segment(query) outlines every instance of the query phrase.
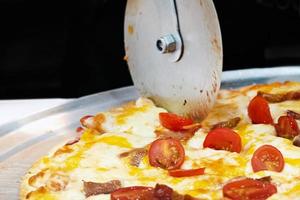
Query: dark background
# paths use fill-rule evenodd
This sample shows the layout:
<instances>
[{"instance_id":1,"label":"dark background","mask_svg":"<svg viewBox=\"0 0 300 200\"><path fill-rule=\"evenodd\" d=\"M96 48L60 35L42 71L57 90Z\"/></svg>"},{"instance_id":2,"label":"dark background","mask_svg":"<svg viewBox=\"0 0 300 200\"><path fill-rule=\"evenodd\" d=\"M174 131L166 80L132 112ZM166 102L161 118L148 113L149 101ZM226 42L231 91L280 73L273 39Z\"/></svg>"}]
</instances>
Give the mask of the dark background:
<instances>
[{"instance_id":1,"label":"dark background","mask_svg":"<svg viewBox=\"0 0 300 200\"><path fill-rule=\"evenodd\" d=\"M0 22L1 26L0 49L0 99L27 98L40 98L59 97L68 98L81 96L132 84L126 63L122 60L124 56L123 41L123 23L126 0L95 0L73 1L37 0L33 1L17 0L0 0ZM214 0L219 17L223 39L224 57L224 70L253 67L262 67L284 65L300 65L300 0Z\"/></svg>"}]
</instances>

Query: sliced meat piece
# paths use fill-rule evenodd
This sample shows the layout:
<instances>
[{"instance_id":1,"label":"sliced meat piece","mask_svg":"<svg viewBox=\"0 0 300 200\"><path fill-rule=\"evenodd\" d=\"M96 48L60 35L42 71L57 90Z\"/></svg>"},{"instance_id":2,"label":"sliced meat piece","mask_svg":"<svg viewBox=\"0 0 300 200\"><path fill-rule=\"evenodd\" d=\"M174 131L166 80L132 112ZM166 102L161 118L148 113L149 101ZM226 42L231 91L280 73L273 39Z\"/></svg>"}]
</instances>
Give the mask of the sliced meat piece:
<instances>
[{"instance_id":1,"label":"sliced meat piece","mask_svg":"<svg viewBox=\"0 0 300 200\"><path fill-rule=\"evenodd\" d=\"M157 137L162 139L171 138L177 139L183 142L187 141L192 137L194 136L195 132L199 130L201 128L201 124L197 123L194 123L194 124L182 127L184 129L178 132L173 131L164 129L165 130L156 130L155 133Z\"/></svg>"},{"instance_id":2,"label":"sliced meat piece","mask_svg":"<svg viewBox=\"0 0 300 200\"><path fill-rule=\"evenodd\" d=\"M260 178L254 180L258 180L259 181L271 183L272 179L271 176L267 176Z\"/></svg>"},{"instance_id":3,"label":"sliced meat piece","mask_svg":"<svg viewBox=\"0 0 300 200\"><path fill-rule=\"evenodd\" d=\"M193 132L175 132L167 130L162 130L164 131L155 131L157 137L161 139L171 138L176 139L183 141L187 141L188 140L195 135L194 134Z\"/></svg>"},{"instance_id":4,"label":"sliced meat piece","mask_svg":"<svg viewBox=\"0 0 300 200\"><path fill-rule=\"evenodd\" d=\"M199 199L192 197L188 195L183 195L176 193L178 192L173 191L173 189L166 185L158 184L154 187L137 186L125 187L115 191L111 193L111 200L119 200L123 199L130 200L199 200Z\"/></svg>"},{"instance_id":5,"label":"sliced meat piece","mask_svg":"<svg viewBox=\"0 0 300 200\"><path fill-rule=\"evenodd\" d=\"M104 114L100 113L94 116L92 115L88 115L81 118L80 121L81 125L86 128L93 130L101 134L105 132L102 127L102 125L105 121L105 117Z\"/></svg>"},{"instance_id":6,"label":"sliced meat piece","mask_svg":"<svg viewBox=\"0 0 300 200\"><path fill-rule=\"evenodd\" d=\"M138 167L143 157L147 155L148 151L146 147L144 148L137 148L120 154L119 157L122 158L129 157L129 164L133 166Z\"/></svg>"},{"instance_id":7,"label":"sliced meat piece","mask_svg":"<svg viewBox=\"0 0 300 200\"><path fill-rule=\"evenodd\" d=\"M290 100L299 100L300 98L300 91L293 91L285 93L275 94L266 93L261 91L258 91L257 95L261 96L269 102L272 103L277 103Z\"/></svg>"},{"instance_id":8,"label":"sliced meat piece","mask_svg":"<svg viewBox=\"0 0 300 200\"><path fill-rule=\"evenodd\" d=\"M212 126L212 129L219 128L231 128L231 129L237 126L238 122L239 123L241 119L240 117L234 117L236 118L228 119L230 120L220 122Z\"/></svg>"},{"instance_id":9,"label":"sliced meat piece","mask_svg":"<svg viewBox=\"0 0 300 200\"><path fill-rule=\"evenodd\" d=\"M296 135L298 136L294 137L293 141L293 145L299 147L300 147L300 135Z\"/></svg>"},{"instance_id":10,"label":"sliced meat piece","mask_svg":"<svg viewBox=\"0 0 300 200\"><path fill-rule=\"evenodd\" d=\"M84 133L84 129L82 127L78 127L76 130L76 134L77 134L75 138L67 142L66 145L72 145L78 142L79 142L80 139L82 134Z\"/></svg>"},{"instance_id":11,"label":"sliced meat piece","mask_svg":"<svg viewBox=\"0 0 300 200\"><path fill-rule=\"evenodd\" d=\"M108 194L116 190L121 188L121 182L118 180L114 180L107 182L103 183L87 182L84 181L84 188L85 196L88 197L93 195L104 194Z\"/></svg>"},{"instance_id":12,"label":"sliced meat piece","mask_svg":"<svg viewBox=\"0 0 300 200\"><path fill-rule=\"evenodd\" d=\"M290 116L297 120L300 120L300 114L296 112L289 110L287 112L287 116Z\"/></svg>"}]
</instances>

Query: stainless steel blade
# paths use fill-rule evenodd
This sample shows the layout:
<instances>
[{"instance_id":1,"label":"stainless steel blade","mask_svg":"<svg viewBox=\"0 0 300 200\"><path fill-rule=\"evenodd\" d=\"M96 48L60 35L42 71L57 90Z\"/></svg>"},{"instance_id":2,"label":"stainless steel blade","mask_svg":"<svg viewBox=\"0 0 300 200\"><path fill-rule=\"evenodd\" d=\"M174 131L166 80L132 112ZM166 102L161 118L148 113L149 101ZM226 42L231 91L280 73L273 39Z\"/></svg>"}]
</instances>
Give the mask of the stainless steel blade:
<instances>
[{"instance_id":1,"label":"stainless steel blade","mask_svg":"<svg viewBox=\"0 0 300 200\"><path fill-rule=\"evenodd\" d=\"M135 85L139 90L141 95L151 98L156 104L165 108L172 112L182 115L187 115L192 117L201 119L205 117L213 105L215 101L220 85L222 66L222 48L221 35L217 15L212 0L128 0L127 4L125 20L125 45L126 55L130 71Z\"/></svg>"}]
</instances>

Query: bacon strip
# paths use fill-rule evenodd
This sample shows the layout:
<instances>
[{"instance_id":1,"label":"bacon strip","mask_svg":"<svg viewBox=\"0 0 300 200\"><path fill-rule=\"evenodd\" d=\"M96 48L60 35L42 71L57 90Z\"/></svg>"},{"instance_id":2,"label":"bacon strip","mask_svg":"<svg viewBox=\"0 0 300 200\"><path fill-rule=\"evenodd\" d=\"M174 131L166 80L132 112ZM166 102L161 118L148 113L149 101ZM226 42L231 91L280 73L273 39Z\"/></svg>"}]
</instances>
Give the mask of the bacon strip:
<instances>
[{"instance_id":1,"label":"bacon strip","mask_svg":"<svg viewBox=\"0 0 300 200\"><path fill-rule=\"evenodd\" d=\"M82 127L90 129L95 131L101 134L105 132L102 127L102 122L103 124L105 120L105 116L101 113L98 114L94 116L93 115L89 115L85 116L80 119L80 124L81 122Z\"/></svg>"},{"instance_id":2,"label":"bacon strip","mask_svg":"<svg viewBox=\"0 0 300 200\"><path fill-rule=\"evenodd\" d=\"M260 91L258 91L257 95L261 96L269 102L272 103L277 103L290 100L300 100L300 91L293 91L285 93L277 94L273 94L267 93Z\"/></svg>"},{"instance_id":3,"label":"bacon strip","mask_svg":"<svg viewBox=\"0 0 300 200\"><path fill-rule=\"evenodd\" d=\"M186 141L190 139L190 138L194 136L194 132L176 132L168 130L164 130L162 131L155 131L155 133L157 137L162 139L171 138L177 139L182 141Z\"/></svg>"},{"instance_id":4,"label":"bacon strip","mask_svg":"<svg viewBox=\"0 0 300 200\"><path fill-rule=\"evenodd\" d=\"M293 141L293 145L299 147L300 147L300 135L296 135L298 136L294 137Z\"/></svg>"},{"instance_id":5,"label":"bacon strip","mask_svg":"<svg viewBox=\"0 0 300 200\"><path fill-rule=\"evenodd\" d=\"M87 182L84 181L84 188L85 196L87 197L100 194L108 194L116 190L121 188L121 182L118 180L114 180L107 182L103 183Z\"/></svg>"},{"instance_id":6,"label":"bacon strip","mask_svg":"<svg viewBox=\"0 0 300 200\"><path fill-rule=\"evenodd\" d=\"M219 128L232 128L236 127L239 122L240 122L241 118L239 117L234 117L236 118L228 119L230 120L220 122L212 126L212 129Z\"/></svg>"},{"instance_id":7,"label":"bacon strip","mask_svg":"<svg viewBox=\"0 0 300 200\"><path fill-rule=\"evenodd\" d=\"M148 152L147 148L137 148L132 150L131 150L120 154L119 156L120 158L129 157L129 164L133 166L138 167L143 157L147 155Z\"/></svg>"},{"instance_id":8,"label":"bacon strip","mask_svg":"<svg viewBox=\"0 0 300 200\"><path fill-rule=\"evenodd\" d=\"M190 138L194 136L195 132L201 128L201 124L199 123L194 123L194 124L186 126L184 126L182 131L178 132L173 131L169 130L156 130L155 133L157 137L163 139L168 138L172 138L180 140L184 142L189 140Z\"/></svg>"},{"instance_id":9,"label":"bacon strip","mask_svg":"<svg viewBox=\"0 0 300 200\"><path fill-rule=\"evenodd\" d=\"M254 180L263 181L261 182L266 182L270 183L272 180L271 176L267 176L260 178Z\"/></svg>"},{"instance_id":10,"label":"bacon strip","mask_svg":"<svg viewBox=\"0 0 300 200\"><path fill-rule=\"evenodd\" d=\"M200 199L192 197L189 195L184 195L180 194L175 191L170 187L166 185L160 184L156 184L156 186L154 187L146 187L147 190L135 189L139 187L139 186L128 187L122 188L119 190L114 191L116 192L111 193L111 199L117 199L122 200L120 199L149 200L200 200Z\"/></svg>"},{"instance_id":11,"label":"bacon strip","mask_svg":"<svg viewBox=\"0 0 300 200\"><path fill-rule=\"evenodd\" d=\"M287 116L290 116L297 120L300 120L300 114L296 112L289 110L287 112Z\"/></svg>"},{"instance_id":12,"label":"bacon strip","mask_svg":"<svg viewBox=\"0 0 300 200\"><path fill-rule=\"evenodd\" d=\"M84 132L84 129L82 127L78 127L76 130L76 134L77 134L75 138L67 142L66 145L72 145L76 143L80 140L81 136Z\"/></svg>"}]
</instances>

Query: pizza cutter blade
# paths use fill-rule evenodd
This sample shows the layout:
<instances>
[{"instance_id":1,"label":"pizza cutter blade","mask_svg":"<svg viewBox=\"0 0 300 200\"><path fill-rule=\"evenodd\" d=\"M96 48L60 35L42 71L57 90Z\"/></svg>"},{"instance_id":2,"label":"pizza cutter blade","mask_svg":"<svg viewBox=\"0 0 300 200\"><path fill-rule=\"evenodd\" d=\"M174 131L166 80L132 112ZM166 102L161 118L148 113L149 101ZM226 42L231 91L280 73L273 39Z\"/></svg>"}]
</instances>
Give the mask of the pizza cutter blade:
<instances>
[{"instance_id":1,"label":"pizza cutter blade","mask_svg":"<svg viewBox=\"0 0 300 200\"><path fill-rule=\"evenodd\" d=\"M169 111L177 114L187 116L201 120L206 116L214 104L220 85L222 66L222 48L221 35L217 15L212 0L128 0L126 9L124 30L125 34L125 48L127 61L134 84L139 91L141 95L152 99L157 105L165 108Z\"/></svg>"}]
</instances>

